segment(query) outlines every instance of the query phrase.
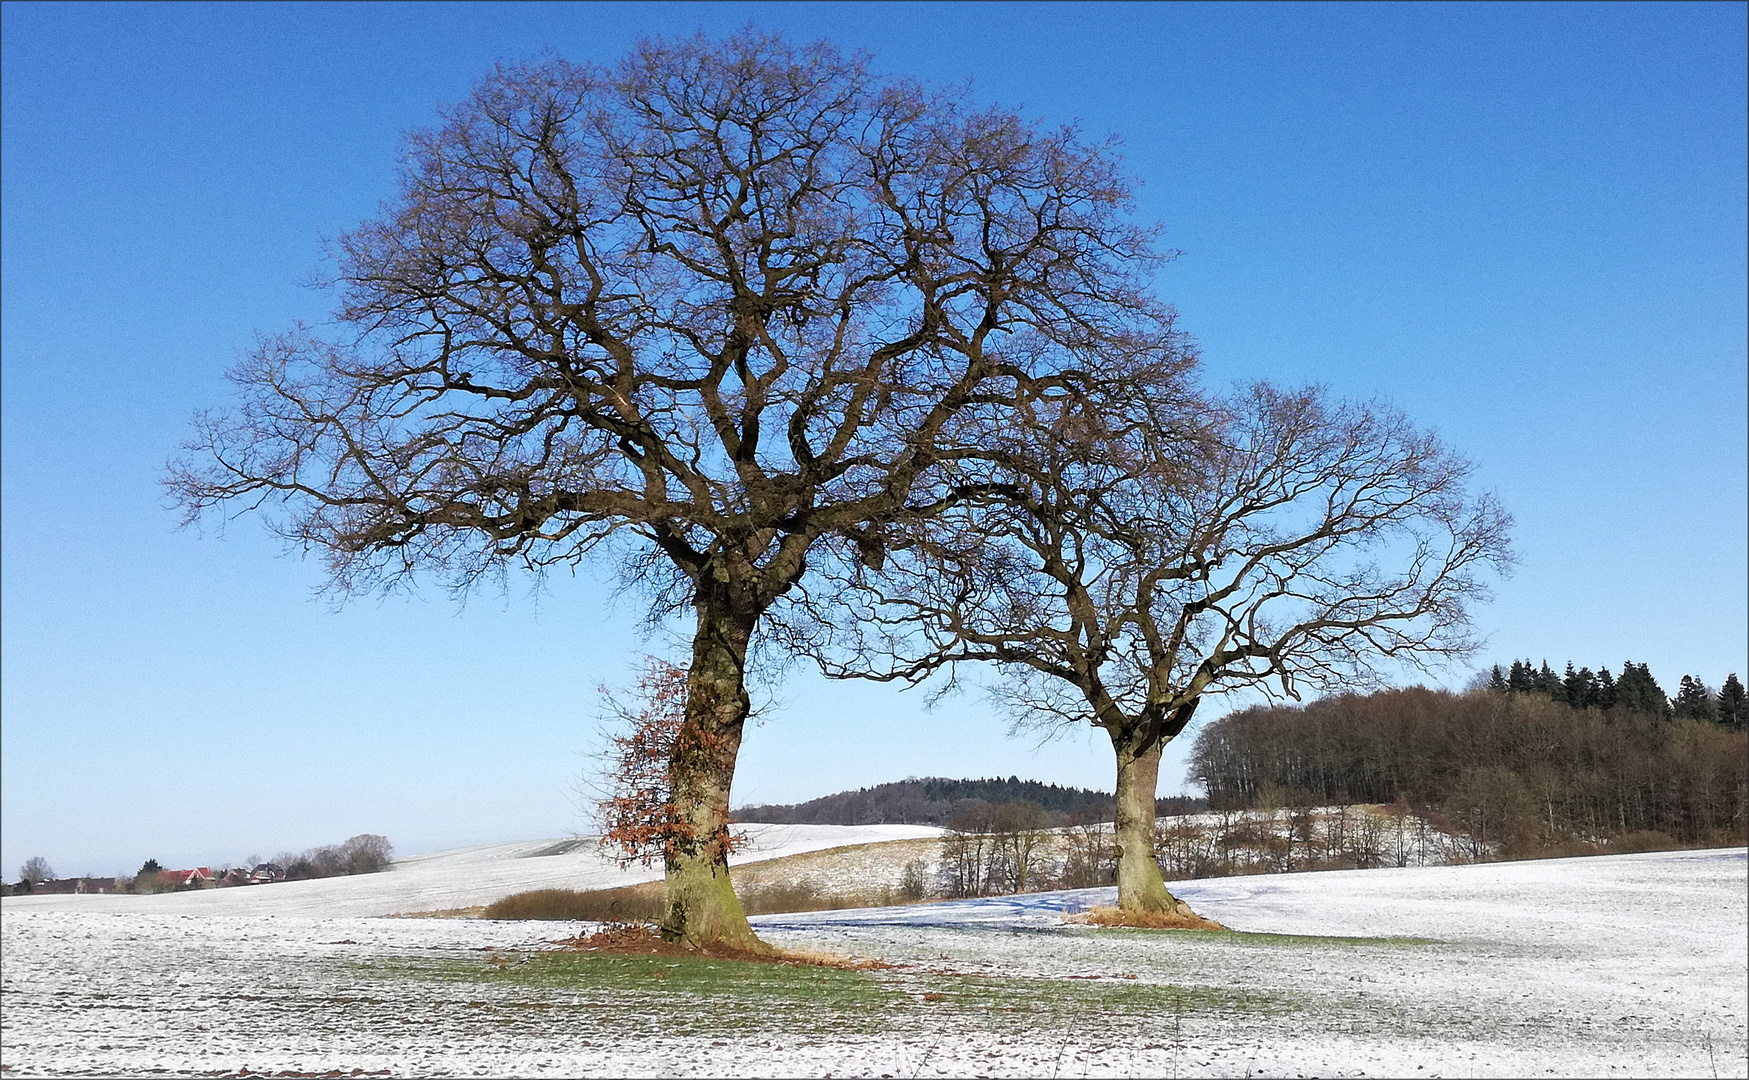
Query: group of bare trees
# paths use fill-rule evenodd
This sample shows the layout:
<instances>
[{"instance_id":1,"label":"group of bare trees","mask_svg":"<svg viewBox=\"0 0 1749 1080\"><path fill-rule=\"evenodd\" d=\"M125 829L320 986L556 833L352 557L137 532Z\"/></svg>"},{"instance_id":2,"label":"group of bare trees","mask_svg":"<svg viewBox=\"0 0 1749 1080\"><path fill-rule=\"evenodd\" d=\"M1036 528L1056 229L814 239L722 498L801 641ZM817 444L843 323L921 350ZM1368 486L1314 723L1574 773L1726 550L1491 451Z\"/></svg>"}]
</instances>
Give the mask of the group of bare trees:
<instances>
[{"instance_id":1,"label":"group of bare trees","mask_svg":"<svg viewBox=\"0 0 1749 1080\"><path fill-rule=\"evenodd\" d=\"M286 880L295 880L374 873L387 869L393 857L393 846L386 836L374 834L359 834L338 845L323 845L298 853L284 852L273 860L284 869Z\"/></svg>"},{"instance_id":2,"label":"group of bare trees","mask_svg":"<svg viewBox=\"0 0 1749 1080\"><path fill-rule=\"evenodd\" d=\"M972 799L950 816L939 859L939 890L947 896L966 897L1045 890L1053 888L1086 888L1111 884L1116 878L1116 855L1111 824L1105 815L1087 812L1052 815L1034 803L1022 800L992 804Z\"/></svg>"},{"instance_id":3,"label":"group of bare trees","mask_svg":"<svg viewBox=\"0 0 1749 1080\"><path fill-rule=\"evenodd\" d=\"M1536 695L1474 691L1463 695L1412 687L1366 695L1335 696L1300 707L1259 707L1236 712L1202 729L1192 754L1192 771L1217 809L1280 805L1409 804L1466 837L1475 857L1490 852L1525 855L1575 846L1742 843L1749 834L1749 736L1706 721L1616 710L1579 709Z\"/></svg>"},{"instance_id":4,"label":"group of bare trees","mask_svg":"<svg viewBox=\"0 0 1749 1080\"><path fill-rule=\"evenodd\" d=\"M1439 865L1477 861L1495 853L1490 849L1478 850L1468 837L1453 835L1407 804L1316 806L1304 795L1293 798L1293 805L1276 805L1274 798L1253 809L1228 809L1191 818L1164 819L1156 826L1155 854L1168 878L1203 878L1240 874Z\"/></svg>"},{"instance_id":5,"label":"group of bare trees","mask_svg":"<svg viewBox=\"0 0 1749 1080\"><path fill-rule=\"evenodd\" d=\"M1151 856L1152 803L1161 747L1185 728L1204 695L1259 685L1292 694L1465 649L1468 606L1506 555L1506 515L1467 489L1467 464L1392 409L1262 385L1219 396L1197 386L1194 350L1150 285L1162 255L1130 215L1132 186L1111 145L870 70L863 58L748 31L724 41L645 42L613 69L554 61L502 68L407 145L398 199L338 242L336 333L297 331L264 341L232 374L241 404L203 417L167 483L192 519L230 502L265 509L281 535L324 556L341 592L397 587L427 573L462 591L516 567L535 572L605 558L648 591L654 617L689 614L695 628L668 771L667 938L759 949L728 880L724 824L749 707L746 664L757 646L795 650L837 677L917 679L975 661L995 665L1002 700L1018 721L1100 726L1116 754L1120 897L1126 909L1176 909Z\"/></svg>"}]
</instances>

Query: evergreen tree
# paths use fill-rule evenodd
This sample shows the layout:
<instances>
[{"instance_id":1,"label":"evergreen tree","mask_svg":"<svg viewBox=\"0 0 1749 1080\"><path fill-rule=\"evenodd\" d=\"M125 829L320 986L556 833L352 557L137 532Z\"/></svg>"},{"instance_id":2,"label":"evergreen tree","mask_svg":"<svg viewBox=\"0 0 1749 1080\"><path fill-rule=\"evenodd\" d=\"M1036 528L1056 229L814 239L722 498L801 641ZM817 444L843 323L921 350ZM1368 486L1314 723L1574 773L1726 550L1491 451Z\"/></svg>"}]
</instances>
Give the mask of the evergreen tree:
<instances>
[{"instance_id":1,"label":"evergreen tree","mask_svg":"<svg viewBox=\"0 0 1749 1080\"><path fill-rule=\"evenodd\" d=\"M1511 666L1508 681L1509 690L1514 693L1525 693L1535 688L1534 673L1528 662L1522 662L1514 660Z\"/></svg>"},{"instance_id":2,"label":"evergreen tree","mask_svg":"<svg viewBox=\"0 0 1749 1080\"><path fill-rule=\"evenodd\" d=\"M1545 658L1540 668L1535 674L1535 690L1557 701L1565 701L1565 689L1560 677L1549 667Z\"/></svg>"},{"instance_id":3,"label":"evergreen tree","mask_svg":"<svg viewBox=\"0 0 1749 1080\"><path fill-rule=\"evenodd\" d=\"M1575 671L1570 661L1566 666L1566 672L1563 680L1568 704L1574 708L1590 708L1596 704L1595 678L1589 667L1583 667Z\"/></svg>"},{"instance_id":4,"label":"evergreen tree","mask_svg":"<svg viewBox=\"0 0 1749 1080\"><path fill-rule=\"evenodd\" d=\"M1650 673L1647 664L1635 664L1631 661L1624 663L1623 672L1616 685L1616 704L1625 710L1659 716L1667 716L1670 708L1667 697Z\"/></svg>"},{"instance_id":5,"label":"evergreen tree","mask_svg":"<svg viewBox=\"0 0 1749 1080\"><path fill-rule=\"evenodd\" d=\"M1715 720L1716 716L1713 693L1704 683L1685 674L1681 678L1678 692L1673 704L1673 714L1678 717L1703 720Z\"/></svg>"},{"instance_id":6,"label":"evergreen tree","mask_svg":"<svg viewBox=\"0 0 1749 1080\"><path fill-rule=\"evenodd\" d=\"M1613 709L1617 699L1617 685L1613 675L1607 666L1601 666L1597 674L1594 695L1594 706L1603 710Z\"/></svg>"},{"instance_id":7,"label":"evergreen tree","mask_svg":"<svg viewBox=\"0 0 1749 1080\"><path fill-rule=\"evenodd\" d=\"M1493 692L1500 693L1505 693L1509 691L1509 685L1501 670L1500 665L1493 665L1491 676L1488 683L1488 689Z\"/></svg>"},{"instance_id":8,"label":"evergreen tree","mask_svg":"<svg viewBox=\"0 0 1749 1080\"><path fill-rule=\"evenodd\" d=\"M1745 689L1734 672L1728 676L1715 701L1716 720L1722 725L1741 732L1749 723L1749 702L1746 698Z\"/></svg>"}]
</instances>

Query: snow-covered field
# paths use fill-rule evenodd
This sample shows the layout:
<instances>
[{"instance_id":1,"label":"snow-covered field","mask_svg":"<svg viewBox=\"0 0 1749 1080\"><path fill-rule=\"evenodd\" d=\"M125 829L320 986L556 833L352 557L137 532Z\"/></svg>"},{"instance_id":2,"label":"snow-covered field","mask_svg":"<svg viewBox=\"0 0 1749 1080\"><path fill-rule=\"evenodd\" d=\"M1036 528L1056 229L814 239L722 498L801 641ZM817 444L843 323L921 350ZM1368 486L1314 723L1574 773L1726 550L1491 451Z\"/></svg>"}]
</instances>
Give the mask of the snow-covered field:
<instances>
[{"instance_id":1,"label":"snow-covered field","mask_svg":"<svg viewBox=\"0 0 1749 1080\"><path fill-rule=\"evenodd\" d=\"M514 893L542 888L604 889L660 879L663 871L636 865L623 870L601 853L593 837L476 846L396 859L388 871L376 874L152 895L42 895L0 898L3 911L72 911L164 915L365 917L486 905ZM941 836L943 829L927 826L897 825L846 826L749 824L742 827L750 843L734 860L743 864L842 846Z\"/></svg>"},{"instance_id":2,"label":"snow-covered field","mask_svg":"<svg viewBox=\"0 0 1749 1080\"><path fill-rule=\"evenodd\" d=\"M315 910L237 913L185 906L218 893L139 898L166 906L120 909L69 896L6 901L0 921L0 1062L8 1075L386 1070L395 1075L1500 1075L1749 1075L1749 878L1743 849L1530 862L1176 881L1174 891L1239 935L1100 930L1063 924L1063 911L1111 899L1110 889L756 918L761 935L780 945L880 957L900 967L867 973L638 958L587 958L549 951L546 941L589 928L574 924L321 917ZM377 894L373 910L462 906L482 900L459 887L441 897ZM228 891L269 895L280 886Z\"/></svg>"}]
</instances>

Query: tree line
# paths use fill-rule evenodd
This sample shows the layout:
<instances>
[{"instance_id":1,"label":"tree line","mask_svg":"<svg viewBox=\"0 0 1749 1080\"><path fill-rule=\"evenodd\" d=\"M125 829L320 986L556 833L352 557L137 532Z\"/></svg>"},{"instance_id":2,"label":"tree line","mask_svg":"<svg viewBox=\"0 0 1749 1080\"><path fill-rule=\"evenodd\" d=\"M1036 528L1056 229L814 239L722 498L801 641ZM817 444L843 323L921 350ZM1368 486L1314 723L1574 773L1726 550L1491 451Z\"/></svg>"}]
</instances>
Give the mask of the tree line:
<instances>
[{"instance_id":1,"label":"tree line","mask_svg":"<svg viewBox=\"0 0 1749 1080\"><path fill-rule=\"evenodd\" d=\"M1588 667L1575 668L1570 660L1561 674L1555 673L1544 660L1539 668L1528 660L1514 660L1505 672L1495 664L1485 685L1497 693L1538 695L1574 708L1624 711L1650 715L1712 721L1739 732L1749 725L1749 697L1735 672L1730 674L1716 691L1698 679L1684 673L1674 700L1668 697L1644 663L1625 662L1618 678L1605 666L1594 672Z\"/></svg>"},{"instance_id":2,"label":"tree line","mask_svg":"<svg viewBox=\"0 0 1749 1080\"><path fill-rule=\"evenodd\" d=\"M1060 825L1072 816L1091 814L1110 821L1114 796L1108 792L1010 777L981 779L915 778L836 793L800 803L745 806L734 811L737 822L762 823L858 825L896 823L947 826L957 813L973 801L985 804L1033 803ZM1207 806L1205 799L1175 796L1156 799L1156 814L1192 813Z\"/></svg>"},{"instance_id":3,"label":"tree line","mask_svg":"<svg viewBox=\"0 0 1749 1080\"><path fill-rule=\"evenodd\" d=\"M133 876L117 879L117 892L153 893L205 887L222 887L248 883L250 871L265 864L279 868L274 880L291 881L382 872L388 868L393 858L393 846L386 836L360 833L337 845L320 845L301 852L283 851L266 864L257 856L250 855L241 867L220 866L211 880L186 883L169 878L157 859L147 859Z\"/></svg>"},{"instance_id":4,"label":"tree line","mask_svg":"<svg viewBox=\"0 0 1749 1080\"><path fill-rule=\"evenodd\" d=\"M189 871L176 872L164 867L154 858L147 858L136 873L112 878L81 878L87 884L100 883L102 891L151 894L196 888L221 887L250 883L252 871L268 865L277 871L270 880L296 880L373 873L387 869L393 859L393 846L387 837L375 834L359 834L338 845L322 845L297 853L287 851L275 856L271 863L264 864L258 855L250 855L239 868L222 863L208 877L188 877ZM27 894L58 880L46 857L34 856L19 868L17 892Z\"/></svg>"},{"instance_id":5,"label":"tree line","mask_svg":"<svg viewBox=\"0 0 1749 1080\"><path fill-rule=\"evenodd\" d=\"M1613 708L1576 708L1539 691L1449 693L1415 686L1363 695L1340 695L1301 706L1267 705L1240 710L1204 727L1193 746L1190 771L1217 810L1289 805L1407 804L1508 857L1654 846L1742 844L1749 838L1749 735L1708 720L1673 715L1673 711L1629 709L1619 696Z\"/></svg>"}]
</instances>

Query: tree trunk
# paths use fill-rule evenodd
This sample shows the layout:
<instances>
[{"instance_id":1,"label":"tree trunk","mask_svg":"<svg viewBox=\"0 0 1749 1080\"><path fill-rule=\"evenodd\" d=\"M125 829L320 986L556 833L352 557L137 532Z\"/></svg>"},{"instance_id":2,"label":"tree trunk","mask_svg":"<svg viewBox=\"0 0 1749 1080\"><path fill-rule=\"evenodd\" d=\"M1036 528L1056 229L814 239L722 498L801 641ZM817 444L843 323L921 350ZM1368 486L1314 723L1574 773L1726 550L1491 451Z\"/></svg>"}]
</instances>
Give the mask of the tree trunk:
<instances>
[{"instance_id":1,"label":"tree trunk","mask_svg":"<svg viewBox=\"0 0 1749 1080\"><path fill-rule=\"evenodd\" d=\"M1163 746L1157 739L1148 748L1137 751L1135 737L1113 731L1111 735L1117 759L1117 770L1114 831L1117 854L1118 901L1121 912L1194 916L1189 907L1167 890L1154 854L1155 802L1158 772Z\"/></svg>"},{"instance_id":2,"label":"tree trunk","mask_svg":"<svg viewBox=\"0 0 1749 1080\"><path fill-rule=\"evenodd\" d=\"M667 913L661 927L662 938L697 950L714 946L761 952L771 950L755 936L731 884L727 859L730 789L750 702L744 683L746 653L757 615L729 602L719 590L713 597L701 589L697 605L698 626L688 678L685 716L670 758L670 780L675 813L686 829L665 860L665 894Z\"/></svg>"}]
</instances>

